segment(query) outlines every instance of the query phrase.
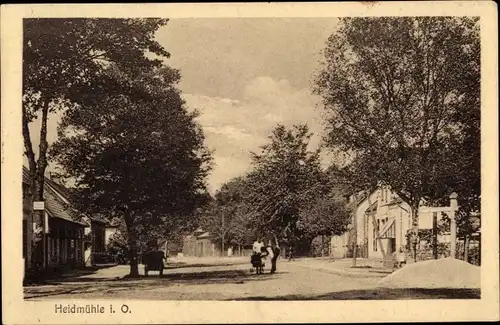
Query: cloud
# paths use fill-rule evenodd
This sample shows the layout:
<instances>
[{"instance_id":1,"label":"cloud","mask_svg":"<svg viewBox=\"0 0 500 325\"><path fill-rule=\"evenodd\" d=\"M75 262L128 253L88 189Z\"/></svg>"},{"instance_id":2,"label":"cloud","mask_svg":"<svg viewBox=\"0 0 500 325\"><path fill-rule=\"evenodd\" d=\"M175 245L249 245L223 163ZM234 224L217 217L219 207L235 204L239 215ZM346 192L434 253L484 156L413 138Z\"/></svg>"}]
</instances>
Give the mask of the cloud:
<instances>
[{"instance_id":1,"label":"cloud","mask_svg":"<svg viewBox=\"0 0 500 325\"><path fill-rule=\"evenodd\" d=\"M213 190L232 178L240 175L251 168L250 152L258 152L260 147L268 142L268 137L272 129L279 123L289 127L295 124L307 123L311 131L315 134L311 140L311 147L315 149L319 145L322 133L321 122L321 114L317 108L318 98L310 93L309 89L294 89L286 79L276 80L266 76L262 76L251 80L244 88L242 100L187 94L182 95L190 109L197 109L200 113L198 120L203 127L205 133L207 146L214 151L214 169L209 179L210 187Z\"/></svg>"},{"instance_id":2,"label":"cloud","mask_svg":"<svg viewBox=\"0 0 500 325\"><path fill-rule=\"evenodd\" d=\"M268 137L272 129L279 123L289 127L295 124L307 123L311 131L315 134L311 140L311 147L315 148L319 145L322 133L321 120L321 113L316 107L319 100L316 96L311 95L309 89L294 89L286 79L276 80L266 76L253 79L245 86L243 99L239 100L228 98L191 94L182 94L189 110L199 110L198 121L204 129L207 147L214 152L214 168L209 178L209 188L212 193L225 182L248 171L251 167L250 153L259 151L260 147L268 142ZM49 115L48 126L48 141L51 145L57 138L57 125L60 121L62 112ZM35 152L38 152L40 121L37 120L30 125L31 134ZM332 159L325 155L325 162ZM48 166L51 171L53 166Z\"/></svg>"}]
</instances>

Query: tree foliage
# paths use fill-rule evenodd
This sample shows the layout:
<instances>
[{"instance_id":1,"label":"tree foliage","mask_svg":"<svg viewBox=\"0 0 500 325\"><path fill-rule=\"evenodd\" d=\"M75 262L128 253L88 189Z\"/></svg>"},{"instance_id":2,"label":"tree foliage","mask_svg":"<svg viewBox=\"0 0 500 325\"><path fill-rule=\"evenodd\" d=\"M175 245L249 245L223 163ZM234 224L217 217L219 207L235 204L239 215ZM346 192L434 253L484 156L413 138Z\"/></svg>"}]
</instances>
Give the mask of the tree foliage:
<instances>
[{"instance_id":1,"label":"tree foliage","mask_svg":"<svg viewBox=\"0 0 500 325\"><path fill-rule=\"evenodd\" d=\"M249 208L246 200L247 194L247 185L245 177L237 177L224 184L215 194L214 198L208 208L205 212L200 224L203 229L211 233L216 241L220 243L223 241L225 245L245 245L250 243L254 234L252 230L248 227L249 223Z\"/></svg>"},{"instance_id":2,"label":"tree foliage","mask_svg":"<svg viewBox=\"0 0 500 325\"><path fill-rule=\"evenodd\" d=\"M286 237L285 229L293 234L297 232L297 223L301 209L309 204L319 195L328 191L325 174L321 170L319 155L319 150L310 151L308 147L312 135L309 131L307 125L296 125L289 129L282 125L278 125L269 136L270 143L262 147L262 153L253 155L253 171L247 176L250 188L249 202L251 206L253 215L252 222L253 228L262 234L272 234L278 238Z\"/></svg>"},{"instance_id":3,"label":"tree foliage","mask_svg":"<svg viewBox=\"0 0 500 325\"><path fill-rule=\"evenodd\" d=\"M30 173L30 182L27 195L33 200L43 200L44 176L48 164L47 119L51 112L81 105L82 94L94 93L97 97L99 92L108 91L104 81L106 74L102 71L111 63L117 66L125 73L130 73L161 66L161 60L148 58L147 53L166 58L170 55L153 37L156 30L167 23L166 19L64 19L31 18L23 20L23 87L22 110L22 128L25 152ZM28 125L37 118L41 119L40 140L37 158ZM28 246L31 239L30 229L28 229Z\"/></svg>"},{"instance_id":4,"label":"tree foliage","mask_svg":"<svg viewBox=\"0 0 500 325\"><path fill-rule=\"evenodd\" d=\"M90 214L99 213L123 218L127 228L131 260L131 275L137 275L136 246L140 236L155 231L163 236L190 223L189 219L195 215L196 209L206 202L205 179L210 169L210 154L204 146L204 134L195 119L197 113L189 113L175 86L179 76L168 67L155 68L139 72L132 79L122 72L118 66L112 65L106 69L106 80L114 80L116 84L129 85L130 92L122 89L97 96L89 92L84 99L85 104L67 111L59 127L59 137L51 152L53 158L65 171L67 176L73 177L79 190L77 208Z\"/></svg>"},{"instance_id":5,"label":"tree foliage","mask_svg":"<svg viewBox=\"0 0 500 325\"><path fill-rule=\"evenodd\" d=\"M156 30L168 22L163 19L53 19L37 18L24 20L23 37L23 133L26 153L31 173L39 175L38 180L42 180L47 165L46 156L48 145L46 139L47 134L46 123L49 112L80 104L82 93L95 92L96 81L105 77L103 73L105 67L112 62L123 71L129 72L161 66L161 60L147 58L146 53L153 53L159 56L167 57L171 56L153 37ZM40 133L41 135L38 161L36 161L27 125L41 112L42 121ZM39 184L38 188L40 197L44 187Z\"/></svg>"},{"instance_id":6,"label":"tree foliage","mask_svg":"<svg viewBox=\"0 0 500 325\"><path fill-rule=\"evenodd\" d=\"M367 188L382 183L389 186L412 207L413 227L417 226L419 204L424 200L433 203L449 195L451 190L462 190L464 196L471 197L471 191L476 191L479 183L479 131L480 91L480 52L478 20L471 18L441 17L383 17L379 18L341 18L341 28L327 40L323 65L317 76L314 91L322 96L325 109L328 114L326 143L330 148L350 153L354 162L347 168L352 182ZM467 169L474 170L474 177L467 176ZM465 154L467 150L474 152Z\"/></svg>"}]
</instances>

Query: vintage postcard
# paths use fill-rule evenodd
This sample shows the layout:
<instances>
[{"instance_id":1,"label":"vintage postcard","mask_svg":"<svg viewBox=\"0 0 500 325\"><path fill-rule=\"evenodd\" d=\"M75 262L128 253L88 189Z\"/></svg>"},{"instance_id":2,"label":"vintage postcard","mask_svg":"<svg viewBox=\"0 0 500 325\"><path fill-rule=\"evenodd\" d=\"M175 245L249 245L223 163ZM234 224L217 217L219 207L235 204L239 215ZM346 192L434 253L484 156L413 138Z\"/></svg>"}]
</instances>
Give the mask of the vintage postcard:
<instances>
[{"instance_id":1,"label":"vintage postcard","mask_svg":"<svg viewBox=\"0 0 500 325\"><path fill-rule=\"evenodd\" d=\"M7 5L1 7L2 256L3 322L9 324L252 323L442 321L499 320L498 147L498 97L497 6L491 1L429 1L421 2L377 2L209 4L121 4Z\"/></svg>"}]
</instances>

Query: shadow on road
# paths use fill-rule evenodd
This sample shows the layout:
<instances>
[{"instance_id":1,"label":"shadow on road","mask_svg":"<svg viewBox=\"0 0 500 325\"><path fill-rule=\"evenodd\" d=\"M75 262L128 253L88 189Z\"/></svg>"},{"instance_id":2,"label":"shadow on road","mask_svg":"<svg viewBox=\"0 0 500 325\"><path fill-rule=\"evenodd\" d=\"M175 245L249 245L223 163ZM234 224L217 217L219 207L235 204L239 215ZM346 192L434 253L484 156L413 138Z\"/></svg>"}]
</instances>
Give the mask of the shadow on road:
<instances>
[{"instance_id":1,"label":"shadow on road","mask_svg":"<svg viewBox=\"0 0 500 325\"><path fill-rule=\"evenodd\" d=\"M381 289L359 290L351 290L318 295L292 295L269 297L250 297L239 299L230 299L233 300L291 300L399 300L422 299L480 299L481 297L480 289L452 289L445 288L441 289Z\"/></svg>"},{"instance_id":2,"label":"shadow on road","mask_svg":"<svg viewBox=\"0 0 500 325\"><path fill-rule=\"evenodd\" d=\"M166 268L164 268L168 270L171 269L190 268L203 267L216 267L229 266L238 265L249 264L249 263L245 261L246 262L232 263L222 263L216 264L218 263L211 264L207 264L199 263L195 264L181 263L182 262L171 263L167 264Z\"/></svg>"},{"instance_id":3,"label":"shadow on road","mask_svg":"<svg viewBox=\"0 0 500 325\"><path fill-rule=\"evenodd\" d=\"M99 295L108 295L112 296L115 292L132 289L137 290L150 290L181 284L197 285L222 283L225 284L243 284L252 281L265 281L278 278L285 273L256 275L244 270L224 270L222 271L210 271L183 273L165 274L162 276L155 275L135 277L110 279L103 280L98 278L77 278L66 282L62 281L52 283L48 286L32 287L25 291L25 299L33 299L45 297L64 295L81 295L99 291Z\"/></svg>"},{"instance_id":4,"label":"shadow on road","mask_svg":"<svg viewBox=\"0 0 500 325\"><path fill-rule=\"evenodd\" d=\"M52 270L49 272L33 275L28 274L24 280L23 285L26 287L44 285L52 285L60 283L69 282L78 282L80 279L84 281L89 281L89 278L85 278L85 276L89 276L97 274L98 271L115 266L116 265L102 265L104 266L84 267L85 268L66 269ZM92 280L109 280L109 278L104 278L92 277Z\"/></svg>"}]
</instances>

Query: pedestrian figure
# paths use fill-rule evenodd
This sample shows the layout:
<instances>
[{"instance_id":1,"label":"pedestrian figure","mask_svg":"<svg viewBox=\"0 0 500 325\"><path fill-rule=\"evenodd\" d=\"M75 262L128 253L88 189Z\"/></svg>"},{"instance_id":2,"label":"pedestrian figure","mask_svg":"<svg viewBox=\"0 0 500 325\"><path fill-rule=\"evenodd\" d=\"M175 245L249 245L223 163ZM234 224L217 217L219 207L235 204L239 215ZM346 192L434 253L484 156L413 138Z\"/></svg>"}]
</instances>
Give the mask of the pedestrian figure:
<instances>
[{"instance_id":1,"label":"pedestrian figure","mask_svg":"<svg viewBox=\"0 0 500 325\"><path fill-rule=\"evenodd\" d=\"M251 263L256 272L256 274L262 274L264 265L264 262L263 264L261 253L253 252L253 254L251 256Z\"/></svg>"},{"instance_id":2,"label":"pedestrian figure","mask_svg":"<svg viewBox=\"0 0 500 325\"><path fill-rule=\"evenodd\" d=\"M271 273L275 273L276 271L277 263L277 259L279 258L281 250L280 250L279 246L275 246L273 249L273 254L274 254L272 259L271 260L271 265L272 265L271 269Z\"/></svg>"},{"instance_id":3,"label":"pedestrian figure","mask_svg":"<svg viewBox=\"0 0 500 325\"><path fill-rule=\"evenodd\" d=\"M403 248L404 247L401 247L398 254L397 258L398 268L402 267L405 263L406 265L406 254Z\"/></svg>"},{"instance_id":4,"label":"pedestrian figure","mask_svg":"<svg viewBox=\"0 0 500 325\"><path fill-rule=\"evenodd\" d=\"M257 238L255 242L253 244L253 252L256 253L260 254L261 252L261 248L264 247L264 244L260 238Z\"/></svg>"},{"instance_id":5,"label":"pedestrian figure","mask_svg":"<svg viewBox=\"0 0 500 325\"><path fill-rule=\"evenodd\" d=\"M271 274L275 273L276 269L276 262L278 257L279 256L275 254L275 251L272 246L268 245L270 246L265 246L261 248L262 256L262 258L267 260L268 259L271 263L271 268L270 272Z\"/></svg>"},{"instance_id":6,"label":"pedestrian figure","mask_svg":"<svg viewBox=\"0 0 500 325\"><path fill-rule=\"evenodd\" d=\"M288 259L289 261L294 260L294 255L293 246L290 245L288 248Z\"/></svg>"}]
</instances>

